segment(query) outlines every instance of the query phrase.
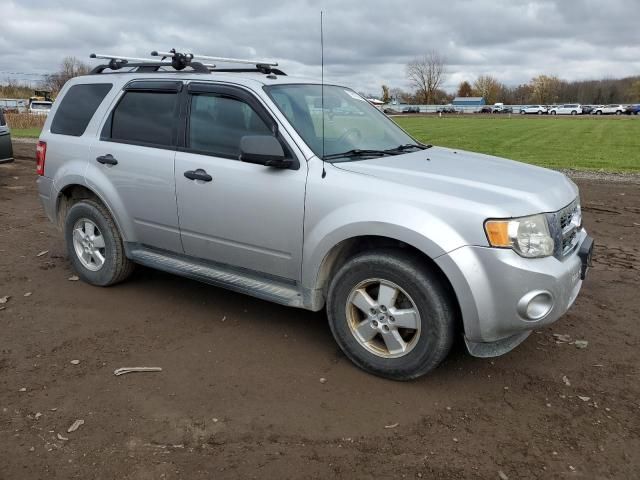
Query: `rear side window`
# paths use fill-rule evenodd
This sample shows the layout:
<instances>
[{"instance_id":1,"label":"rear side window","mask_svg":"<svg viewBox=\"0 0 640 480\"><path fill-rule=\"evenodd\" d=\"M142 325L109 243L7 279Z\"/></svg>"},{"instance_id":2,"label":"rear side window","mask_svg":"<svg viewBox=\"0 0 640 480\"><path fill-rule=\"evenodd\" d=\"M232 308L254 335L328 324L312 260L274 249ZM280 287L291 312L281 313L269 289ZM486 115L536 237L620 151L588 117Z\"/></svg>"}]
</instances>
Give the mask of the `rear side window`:
<instances>
[{"instance_id":1,"label":"rear side window","mask_svg":"<svg viewBox=\"0 0 640 480\"><path fill-rule=\"evenodd\" d=\"M137 91L127 91L114 110L111 116L111 133L110 137L113 141L120 142L165 147L175 145L177 120L179 115L178 94L171 92Z\"/></svg>"},{"instance_id":2,"label":"rear side window","mask_svg":"<svg viewBox=\"0 0 640 480\"><path fill-rule=\"evenodd\" d=\"M59 105L51 126L51 132L55 134L74 136L79 136L83 135L91 119L99 106L112 87L112 84L84 84L72 86L66 94Z\"/></svg>"},{"instance_id":3,"label":"rear side window","mask_svg":"<svg viewBox=\"0 0 640 480\"><path fill-rule=\"evenodd\" d=\"M0 126L6 126L6 122L3 111L0 107Z\"/></svg>"}]
</instances>

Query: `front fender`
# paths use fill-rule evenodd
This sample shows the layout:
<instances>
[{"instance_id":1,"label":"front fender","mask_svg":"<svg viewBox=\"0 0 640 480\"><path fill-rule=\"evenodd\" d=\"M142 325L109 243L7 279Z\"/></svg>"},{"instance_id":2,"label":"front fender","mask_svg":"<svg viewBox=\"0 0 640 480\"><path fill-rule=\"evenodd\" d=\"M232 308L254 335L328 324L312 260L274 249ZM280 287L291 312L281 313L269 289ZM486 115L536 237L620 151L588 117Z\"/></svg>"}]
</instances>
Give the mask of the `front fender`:
<instances>
[{"instance_id":1,"label":"front fender","mask_svg":"<svg viewBox=\"0 0 640 480\"><path fill-rule=\"evenodd\" d=\"M414 247L433 259L465 244L463 238L445 222L421 209L405 204L386 201L376 202L368 199L361 202L349 204L330 211L313 225L306 225L303 257L302 280L303 287L310 289L316 288L319 272L324 261L335 246L348 239L363 236L379 236L401 241Z\"/></svg>"}]
</instances>

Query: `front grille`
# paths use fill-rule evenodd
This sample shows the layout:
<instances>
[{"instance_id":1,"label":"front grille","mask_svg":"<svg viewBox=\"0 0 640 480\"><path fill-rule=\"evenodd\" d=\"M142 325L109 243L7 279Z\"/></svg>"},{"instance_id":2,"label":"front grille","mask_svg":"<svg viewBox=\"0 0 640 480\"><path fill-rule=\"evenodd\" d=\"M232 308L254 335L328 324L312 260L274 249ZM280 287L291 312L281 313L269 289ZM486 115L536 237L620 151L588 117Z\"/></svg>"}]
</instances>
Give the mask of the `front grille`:
<instances>
[{"instance_id":1,"label":"front grille","mask_svg":"<svg viewBox=\"0 0 640 480\"><path fill-rule=\"evenodd\" d=\"M582 227L582 221L580 203L577 197L572 203L557 212L548 215L550 229L555 243L555 250L554 255L558 258L563 258L573 252L577 245L578 239L578 234Z\"/></svg>"}]
</instances>

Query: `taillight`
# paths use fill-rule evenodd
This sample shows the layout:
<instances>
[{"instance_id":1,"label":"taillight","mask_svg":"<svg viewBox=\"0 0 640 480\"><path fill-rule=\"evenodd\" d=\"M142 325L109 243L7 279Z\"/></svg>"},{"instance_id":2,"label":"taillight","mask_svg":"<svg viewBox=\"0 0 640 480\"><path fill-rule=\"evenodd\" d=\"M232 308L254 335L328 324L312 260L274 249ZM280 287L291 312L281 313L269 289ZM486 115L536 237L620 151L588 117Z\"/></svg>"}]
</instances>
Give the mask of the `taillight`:
<instances>
[{"instance_id":1,"label":"taillight","mask_svg":"<svg viewBox=\"0 0 640 480\"><path fill-rule=\"evenodd\" d=\"M39 141L36 148L36 173L43 177L45 169L46 153L47 144L43 141Z\"/></svg>"}]
</instances>

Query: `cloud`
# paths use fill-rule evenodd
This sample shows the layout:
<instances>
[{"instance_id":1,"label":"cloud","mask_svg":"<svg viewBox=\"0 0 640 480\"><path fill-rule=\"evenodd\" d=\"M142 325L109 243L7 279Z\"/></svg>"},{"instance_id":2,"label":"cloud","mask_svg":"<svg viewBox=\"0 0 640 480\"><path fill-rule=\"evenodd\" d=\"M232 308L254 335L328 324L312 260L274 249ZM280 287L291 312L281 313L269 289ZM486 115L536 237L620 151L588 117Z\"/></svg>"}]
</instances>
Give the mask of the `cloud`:
<instances>
[{"instance_id":1,"label":"cloud","mask_svg":"<svg viewBox=\"0 0 640 480\"><path fill-rule=\"evenodd\" d=\"M438 1L412 0L352 2L333 0L226 1L192 0L181 2L162 0L59 0L54 5L48 0L3 0L0 9L2 28L0 32L0 79L12 72L31 74L55 71L63 56L74 56L87 61L90 52L145 56L153 49L167 50L172 47L209 55L278 59L283 69L290 74L318 77L320 73L319 11L325 11L325 79L348 85L360 91L377 92L382 83L395 87L408 88L404 67L408 61L433 48L448 58L448 76L444 86L452 91L462 79L473 81L478 75L489 73L509 84L523 83L539 73L555 74L568 80L633 75L640 71L640 48L637 35L637 20L640 16L640 3L636 0L539 0L458 0ZM38 78L28 74L14 78Z\"/></svg>"}]
</instances>

